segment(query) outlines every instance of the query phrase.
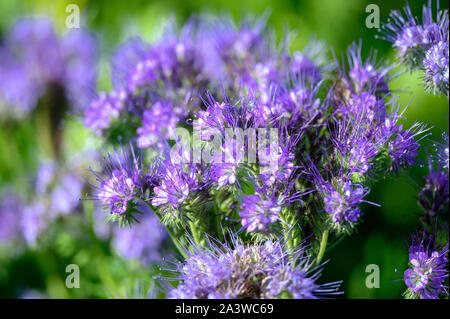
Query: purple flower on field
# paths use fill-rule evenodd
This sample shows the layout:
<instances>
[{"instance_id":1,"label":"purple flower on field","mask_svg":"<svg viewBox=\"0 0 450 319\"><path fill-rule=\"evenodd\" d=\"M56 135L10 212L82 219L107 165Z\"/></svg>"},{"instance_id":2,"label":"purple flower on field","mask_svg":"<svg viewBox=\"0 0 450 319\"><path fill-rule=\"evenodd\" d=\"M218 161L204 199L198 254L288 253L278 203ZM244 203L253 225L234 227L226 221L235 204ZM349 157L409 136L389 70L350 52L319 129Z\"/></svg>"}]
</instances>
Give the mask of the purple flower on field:
<instances>
[{"instance_id":1,"label":"purple flower on field","mask_svg":"<svg viewBox=\"0 0 450 319\"><path fill-rule=\"evenodd\" d=\"M210 172L212 179L218 183L216 184L220 187L227 185L232 185L236 183L237 181L237 165L233 163L215 163L211 165Z\"/></svg>"},{"instance_id":2,"label":"purple flower on field","mask_svg":"<svg viewBox=\"0 0 450 319\"><path fill-rule=\"evenodd\" d=\"M273 195L267 195L262 191L257 191L255 195L248 195L244 197L241 206L241 210L239 213L241 220L242 227L248 231L246 232L262 231L267 229L268 225L278 220L279 220L279 214L281 210L281 206L277 197Z\"/></svg>"},{"instance_id":3,"label":"purple flower on field","mask_svg":"<svg viewBox=\"0 0 450 319\"><path fill-rule=\"evenodd\" d=\"M325 173L327 177L325 180L318 169L314 164L311 163L306 166L311 179L315 186L323 201L324 209L330 216L331 225L339 230L343 227L350 226L359 221L360 218L363 214L358 206L363 203L368 203L374 205L378 205L363 199L369 192L369 188L365 187L364 186L350 181L350 177L341 170L333 173L327 170Z\"/></svg>"},{"instance_id":4,"label":"purple flower on field","mask_svg":"<svg viewBox=\"0 0 450 319\"><path fill-rule=\"evenodd\" d=\"M190 199L189 195L191 191L197 190L198 184L197 175L196 171L191 169L186 173L183 169L182 165L176 165L166 161L164 164L164 171L161 177L160 185L155 187L154 190L155 195L152 200L152 206L159 206L167 204L175 210L187 200Z\"/></svg>"},{"instance_id":5,"label":"purple flower on field","mask_svg":"<svg viewBox=\"0 0 450 319\"><path fill-rule=\"evenodd\" d=\"M413 165L415 162L415 158L418 154L419 145L414 138L415 135L418 135L408 130L404 131L400 131L396 134L394 139L389 143L389 154L394 162L394 167L397 167Z\"/></svg>"},{"instance_id":6,"label":"purple flower on field","mask_svg":"<svg viewBox=\"0 0 450 319\"><path fill-rule=\"evenodd\" d=\"M324 104L318 96L318 92L321 87L322 83L320 82L308 85L304 83L305 79L300 77L296 82L293 87L282 87L280 93L275 102L267 103L271 114L276 118L287 121L287 125L294 128L308 124L311 120L324 111Z\"/></svg>"},{"instance_id":7,"label":"purple flower on field","mask_svg":"<svg viewBox=\"0 0 450 319\"><path fill-rule=\"evenodd\" d=\"M142 126L137 129L138 138L137 141L138 147L143 148L153 146L158 143L162 139L172 139L175 135L176 126L179 120L179 116L172 107L170 103L156 102L150 110L144 110L142 121Z\"/></svg>"},{"instance_id":8,"label":"purple flower on field","mask_svg":"<svg viewBox=\"0 0 450 319\"><path fill-rule=\"evenodd\" d=\"M126 212L129 205L139 198L143 193L143 189L146 179L142 170L141 156L136 156L132 147L130 147L130 152L123 149L119 152L112 154L108 154L104 161L104 172L99 173L90 170L94 174L99 185L94 186L97 190L97 194L93 197L106 205L111 213L122 214Z\"/></svg>"},{"instance_id":9,"label":"purple flower on field","mask_svg":"<svg viewBox=\"0 0 450 319\"><path fill-rule=\"evenodd\" d=\"M445 285L445 281L448 276L448 243L444 248L440 249L436 247L433 239L426 239L424 235L420 239L419 235L414 235L409 249L409 260L410 268L404 272L404 280L408 290L405 295L410 298L431 299L438 299L441 295L448 296L448 289Z\"/></svg>"},{"instance_id":10,"label":"purple flower on field","mask_svg":"<svg viewBox=\"0 0 450 319\"><path fill-rule=\"evenodd\" d=\"M20 118L29 113L35 107L35 102L42 93L42 84L32 80L32 75L28 73L24 65L18 62L11 52L0 46L0 113L6 117Z\"/></svg>"},{"instance_id":11,"label":"purple flower on field","mask_svg":"<svg viewBox=\"0 0 450 319\"><path fill-rule=\"evenodd\" d=\"M326 184L321 187L321 191L323 195L323 199L325 207L325 211L331 215L333 223L339 224L343 224L346 222L356 223L362 214L358 205L365 201L363 199L369 191L360 185L354 185L349 182L344 182L342 186L336 190L336 189L329 184Z\"/></svg>"},{"instance_id":12,"label":"purple flower on field","mask_svg":"<svg viewBox=\"0 0 450 319\"><path fill-rule=\"evenodd\" d=\"M49 163L44 163L39 166L36 178L35 187L36 192L40 195L44 195L48 193L52 183L55 179L56 173L57 168L55 163L53 162L47 162Z\"/></svg>"},{"instance_id":13,"label":"purple flower on field","mask_svg":"<svg viewBox=\"0 0 450 319\"><path fill-rule=\"evenodd\" d=\"M291 69L291 72L297 73L301 73L304 77L309 78L313 82L317 82L321 80L321 72L318 66L310 59L304 54L300 52L295 52L292 58L290 69Z\"/></svg>"},{"instance_id":14,"label":"purple flower on field","mask_svg":"<svg viewBox=\"0 0 450 319\"><path fill-rule=\"evenodd\" d=\"M65 84L68 96L67 97L70 103L74 105L76 110L80 112L88 108L95 96L95 92L97 77L97 44L93 36L84 30L72 30L65 35L61 40L61 53L65 62Z\"/></svg>"},{"instance_id":15,"label":"purple flower on field","mask_svg":"<svg viewBox=\"0 0 450 319\"><path fill-rule=\"evenodd\" d=\"M324 284L318 284L316 280L320 277L321 268L314 268L310 257L306 255L301 247L296 251L287 251L278 241L269 241L248 245L243 244L241 240L233 235L229 243L221 244L207 237L207 247L185 247L187 259L174 270L181 282L179 286L169 291L169 298L187 298L191 299L204 298L249 298L253 299L262 298L294 298L298 299L317 298L338 293L340 282Z\"/></svg>"},{"instance_id":16,"label":"purple flower on field","mask_svg":"<svg viewBox=\"0 0 450 319\"><path fill-rule=\"evenodd\" d=\"M102 203L108 205L112 213L116 213L121 214L125 212L127 208L128 202L134 198L134 192L135 184L132 178L127 174L122 172L118 170L113 170L109 179L102 182L101 186L101 190L102 189L98 195Z\"/></svg>"},{"instance_id":17,"label":"purple flower on field","mask_svg":"<svg viewBox=\"0 0 450 319\"><path fill-rule=\"evenodd\" d=\"M109 93L101 92L97 99L94 100L85 111L84 125L100 135L102 130L108 128L112 119L118 118L120 113L124 108L126 103L127 95L125 91L121 90L114 90Z\"/></svg>"},{"instance_id":18,"label":"purple flower on field","mask_svg":"<svg viewBox=\"0 0 450 319\"><path fill-rule=\"evenodd\" d=\"M291 141L295 139L287 139L282 136L278 142L282 145L275 145L275 149L271 149L271 146L266 147L267 152L263 151L259 153L259 162L260 168L258 177L261 179L266 186L272 186L278 181L287 182L294 171L294 155L292 148L295 143Z\"/></svg>"},{"instance_id":19,"label":"purple flower on field","mask_svg":"<svg viewBox=\"0 0 450 319\"><path fill-rule=\"evenodd\" d=\"M149 45L145 43L139 38L131 38L124 43L118 47L113 57L111 62L111 66L112 80L114 88L123 90L127 89L131 70L136 67L138 63L144 59L145 55L149 49Z\"/></svg>"}]
</instances>

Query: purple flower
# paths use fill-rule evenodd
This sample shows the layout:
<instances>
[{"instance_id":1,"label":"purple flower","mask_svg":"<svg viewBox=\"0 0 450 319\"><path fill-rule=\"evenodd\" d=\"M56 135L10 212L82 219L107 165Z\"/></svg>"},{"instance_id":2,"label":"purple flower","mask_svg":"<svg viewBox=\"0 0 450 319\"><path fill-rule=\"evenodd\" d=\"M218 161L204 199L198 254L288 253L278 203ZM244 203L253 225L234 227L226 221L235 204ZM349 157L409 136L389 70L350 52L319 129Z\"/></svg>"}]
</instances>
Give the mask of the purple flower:
<instances>
[{"instance_id":1,"label":"purple flower","mask_svg":"<svg viewBox=\"0 0 450 319\"><path fill-rule=\"evenodd\" d=\"M323 195L323 199L325 207L325 211L331 215L333 223L339 224L343 224L346 222L356 223L362 214L358 205L365 201L363 199L369 191L360 185L354 185L349 182L344 182L337 190L329 184L326 184L321 187L321 191Z\"/></svg>"},{"instance_id":2,"label":"purple flower","mask_svg":"<svg viewBox=\"0 0 450 319\"><path fill-rule=\"evenodd\" d=\"M128 85L129 75L132 69L137 66L140 61L144 59L146 53L149 49L149 45L145 43L139 38L131 38L121 45L116 51L112 59L111 64L112 80L113 84L116 89L126 89Z\"/></svg>"},{"instance_id":3,"label":"purple flower","mask_svg":"<svg viewBox=\"0 0 450 319\"><path fill-rule=\"evenodd\" d=\"M141 197L146 179L142 170L141 158L136 156L132 147L129 152L122 149L119 153L107 154L104 164L104 173L91 172L94 174L99 185L94 186L97 190L97 194L94 198L107 206L111 213L120 214L124 214L130 206Z\"/></svg>"},{"instance_id":4,"label":"purple flower","mask_svg":"<svg viewBox=\"0 0 450 319\"><path fill-rule=\"evenodd\" d=\"M315 118L326 111L326 104L318 97L318 93L322 86L322 81L315 84L309 84L305 83L305 78L302 76L297 79L292 87L281 86L279 89L280 93L275 99L275 101L270 101L264 109L265 113L269 113L273 118L285 121L288 127L297 130L302 127L307 125Z\"/></svg>"},{"instance_id":5,"label":"purple flower","mask_svg":"<svg viewBox=\"0 0 450 319\"><path fill-rule=\"evenodd\" d=\"M181 283L178 287L169 291L169 298L217 298L221 299L228 298L293 298L304 299L336 294L340 284L339 282L321 285L316 282L321 273L321 268L312 268L313 263L301 247L296 251L288 251L277 241L268 241L261 243L246 245L234 235L230 235L231 239L230 243L220 244L208 237L206 247L194 247L185 248L187 256L186 260L179 264L175 271Z\"/></svg>"},{"instance_id":6,"label":"purple flower","mask_svg":"<svg viewBox=\"0 0 450 319\"><path fill-rule=\"evenodd\" d=\"M170 103L156 102L151 109L144 111L142 120L143 126L137 129L138 137L137 141L138 147L143 148L153 146L159 142L162 138L164 140L174 138L176 126L179 119L178 115L172 107Z\"/></svg>"},{"instance_id":7,"label":"purple flower","mask_svg":"<svg viewBox=\"0 0 450 319\"><path fill-rule=\"evenodd\" d=\"M275 222L279 219L279 214L281 210L281 206L277 197L272 195L265 195L261 190L254 195L248 195L244 197L241 206L241 210L239 214L241 218L242 227L248 231L246 232L262 231L267 229L268 225Z\"/></svg>"},{"instance_id":8,"label":"purple flower","mask_svg":"<svg viewBox=\"0 0 450 319\"><path fill-rule=\"evenodd\" d=\"M389 144L389 154L394 162L394 167L399 167L403 166L412 165L415 163L415 158L418 154L418 150L419 146L417 142L414 138L415 134L409 130L398 132L393 140Z\"/></svg>"},{"instance_id":9,"label":"purple flower","mask_svg":"<svg viewBox=\"0 0 450 319\"><path fill-rule=\"evenodd\" d=\"M371 54L364 60L361 54L362 46L362 42L357 43L359 44L354 43L347 49L348 69L349 67L348 78L353 85L353 89L355 93L359 94L364 91L372 93L378 96L382 96L389 93L388 83L391 77L389 73L394 66L392 65L382 65L381 61L377 61L377 57L375 53ZM341 76L345 76L345 68L341 64L340 69Z\"/></svg>"},{"instance_id":10,"label":"purple flower","mask_svg":"<svg viewBox=\"0 0 450 319\"><path fill-rule=\"evenodd\" d=\"M352 227L359 219L363 214L360 210L359 205L363 203L375 204L363 199L369 192L368 188L350 181L350 176L346 174L341 169L337 172L325 171L327 179L323 177L316 166L311 163L307 163L306 169L320 196L323 201L324 209L330 216L330 225L339 231L343 230L347 230L348 226Z\"/></svg>"},{"instance_id":11,"label":"purple flower","mask_svg":"<svg viewBox=\"0 0 450 319\"><path fill-rule=\"evenodd\" d=\"M445 285L445 281L448 276L448 243L443 249L438 249L435 245L433 239L426 239L423 235L421 239L418 235L412 236L412 242L409 248L409 260L410 268L404 272L404 281L408 288L406 295L411 298L432 299L438 299L441 294L448 296L447 288Z\"/></svg>"},{"instance_id":12,"label":"purple flower","mask_svg":"<svg viewBox=\"0 0 450 319\"><path fill-rule=\"evenodd\" d=\"M426 77L425 82L431 87L433 91L439 90L448 96L449 69L449 46L448 42L440 41L428 49L426 53L425 57L423 61Z\"/></svg>"},{"instance_id":13,"label":"purple flower","mask_svg":"<svg viewBox=\"0 0 450 319\"><path fill-rule=\"evenodd\" d=\"M93 35L84 30L73 30L66 34L61 40L61 53L65 62L65 79L64 81L67 92L67 99L74 105L76 112L83 112L89 105L95 96L95 92L97 79L97 62L98 58L97 53L98 50L96 40Z\"/></svg>"},{"instance_id":14,"label":"purple flower","mask_svg":"<svg viewBox=\"0 0 450 319\"><path fill-rule=\"evenodd\" d=\"M304 54L300 52L295 52L292 58L291 64L290 68L292 72L296 73L300 73L304 76L308 78L313 82L318 82L321 78L321 72L318 66Z\"/></svg>"},{"instance_id":15,"label":"purple flower","mask_svg":"<svg viewBox=\"0 0 450 319\"><path fill-rule=\"evenodd\" d=\"M118 118L120 113L125 106L127 97L126 92L122 90L114 90L109 93L102 92L97 99L92 102L85 112L84 125L94 131L99 135L100 135L103 130L109 127L112 119Z\"/></svg>"},{"instance_id":16,"label":"purple flower","mask_svg":"<svg viewBox=\"0 0 450 319\"><path fill-rule=\"evenodd\" d=\"M175 210L187 200L190 199L189 195L191 191L195 191L198 187L197 172L191 169L186 173L181 165L176 165L166 161L164 164L164 170L161 175L160 185L155 187L154 190L155 195L152 200L152 205L157 206L168 204L171 208Z\"/></svg>"}]
</instances>

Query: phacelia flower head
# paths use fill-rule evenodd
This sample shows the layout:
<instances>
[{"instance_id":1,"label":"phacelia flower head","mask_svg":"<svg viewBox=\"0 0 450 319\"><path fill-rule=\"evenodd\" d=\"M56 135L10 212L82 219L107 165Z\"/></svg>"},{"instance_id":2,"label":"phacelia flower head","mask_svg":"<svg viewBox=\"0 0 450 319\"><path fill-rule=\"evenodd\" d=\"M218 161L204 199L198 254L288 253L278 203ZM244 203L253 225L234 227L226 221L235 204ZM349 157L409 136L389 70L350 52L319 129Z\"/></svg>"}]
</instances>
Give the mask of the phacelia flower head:
<instances>
[{"instance_id":1,"label":"phacelia flower head","mask_svg":"<svg viewBox=\"0 0 450 319\"><path fill-rule=\"evenodd\" d=\"M447 39L448 42L440 41L429 48L426 52L425 57L423 61L425 72L425 84L429 87L430 91L434 92L439 91L443 93L448 96L449 70L449 44Z\"/></svg>"},{"instance_id":2,"label":"phacelia flower head","mask_svg":"<svg viewBox=\"0 0 450 319\"><path fill-rule=\"evenodd\" d=\"M448 276L448 244L442 248L436 247L434 240L425 238L425 235L413 235L409 250L409 262L410 268L404 272L404 280L408 289L405 295L410 298L431 299L438 299L442 296L448 296L448 287L445 286L445 281Z\"/></svg>"},{"instance_id":3,"label":"phacelia flower head","mask_svg":"<svg viewBox=\"0 0 450 319\"><path fill-rule=\"evenodd\" d=\"M336 172L326 171L325 174L328 178L324 178L314 164L310 163L307 166L308 173L323 202L323 209L329 214L330 220L330 226L338 231L349 231L359 220L363 214L358 206L363 203L376 204L363 199L369 192L368 188L359 184L351 182L350 175L346 174L342 169Z\"/></svg>"},{"instance_id":4,"label":"phacelia flower head","mask_svg":"<svg viewBox=\"0 0 450 319\"><path fill-rule=\"evenodd\" d=\"M154 207L162 206L172 212L177 212L182 205L192 198L192 192L199 190L202 186L199 180L199 173L195 167L191 165L178 164L174 163L170 160L166 160L160 164L162 164L160 179L159 184L153 189L154 195L151 202Z\"/></svg>"},{"instance_id":5,"label":"phacelia flower head","mask_svg":"<svg viewBox=\"0 0 450 319\"><path fill-rule=\"evenodd\" d=\"M85 109L84 125L94 131L97 135L101 134L103 130L109 127L112 120L119 117L120 113L124 108L127 102L127 93L123 90L114 90L108 93L102 91L97 98L93 100L89 106Z\"/></svg>"},{"instance_id":6,"label":"phacelia flower head","mask_svg":"<svg viewBox=\"0 0 450 319\"><path fill-rule=\"evenodd\" d=\"M393 47L397 49L399 55L403 62L412 69L419 68L425 70L425 86L435 93L438 92L448 96L448 80L449 68L448 63L449 49L449 25L448 10L439 10L439 1L437 1L437 11L435 15L433 14L432 1L429 0L427 5L423 6L421 21L413 15L409 6L404 7L404 14L397 10L392 11L390 15L391 20L384 24L382 30L384 39L393 43Z\"/></svg>"},{"instance_id":7,"label":"phacelia flower head","mask_svg":"<svg viewBox=\"0 0 450 319\"><path fill-rule=\"evenodd\" d=\"M339 187L334 188L329 184L325 184L321 187L322 191L325 211L331 215L332 222L338 224L343 224L346 222L356 223L362 214L358 205L365 201L363 199L368 192L368 190L359 185L354 185L350 182L346 181Z\"/></svg>"},{"instance_id":8,"label":"phacelia flower head","mask_svg":"<svg viewBox=\"0 0 450 319\"><path fill-rule=\"evenodd\" d=\"M144 188L148 186L148 181L147 176L144 172L140 156L136 156L132 146L128 152L124 148L120 151L112 154L108 153L104 161L103 172L98 172L90 171L95 175L96 179L99 184L93 187L97 190L97 194L93 198L98 200L107 207L110 213L117 217L127 220L133 216L132 212L136 204L142 197L144 192Z\"/></svg>"},{"instance_id":9,"label":"phacelia flower head","mask_svg":"<svg viewBox=\"0 0 450 319\"><path fill-rule=\"evenodd\" d=\"M39 236L45 229L48 223L48 220L46 214L46 209L44 203L38 201L25 207L21 215L20 224L21 230L24 238L28 245L35 245L37 241Z\"/></svg>"},{"instance_id":10,"label":"phacelia flower head","mask_svg":"<svg viewBox=\"0 0 450 319\"><path fill-rule=\"evenodd\" d=\"M388 83L391 77L389 74L393 66L382 65L380 60L377 63L377 58L375 53L369 55L367 59L363 60L361 53L362 47L362 41L358 44L354 43L347 51L348 63L349 68L348 73L349 78L352 82L356 93L359 93L363 91L371 92L375 92L379 97L389 92Z\"/></svg>"},{"instance_id":11,"label":"phacelia flower head","mask_svg":"<svg viewBox=\"0 0 450 319\"><path fill-rule=\"evenodd\" d=\"M176 127L179 119L178 115L170 103L160 102L156 102L151 109L144 111L142 121L143 126L138 128L137 131L138 136L137 143L139 148L144 148L156 145L162 140L174 138Z\"/></svg>"},{"instance_id":12,"label":"phacelia flower head","mask_svg":"<svg viewBox=\"0 0 450 319\"><path fill-rule=\"evenodd\" d=\"M245 196L241 205L241 210L239 214L241 218L242 227L246 229L248 232L263 231L272 223L279 220L279 215L281 210L281 206L277 197L273 195L267 195L261 190L255 194Z\"/></svg>"},{"instance_id":13,"label":"phacelia flower head","mask_svg":"<svg viewBox=\"0 0 450 319\"><path fill-rule=\"evenodd\" d=\"M176 277L180 282L178 287L169 291L169 298L186 298L190 299L205 298L249 298L253 299L268 298L281 298L312 299L337 293L340 283L336 282L322 285L317 282L321 271L320 267L314 267L311 259L301 247L296 251L287 251L279 241L269 241L252 244L245 244L234 235L231 235L230 243L221 244L217 243L211 238L207 238L207 246L202 248L194 246L186 248L187 257L185 262L178 264L176 271Z\"/></svg>"}]
</instances>

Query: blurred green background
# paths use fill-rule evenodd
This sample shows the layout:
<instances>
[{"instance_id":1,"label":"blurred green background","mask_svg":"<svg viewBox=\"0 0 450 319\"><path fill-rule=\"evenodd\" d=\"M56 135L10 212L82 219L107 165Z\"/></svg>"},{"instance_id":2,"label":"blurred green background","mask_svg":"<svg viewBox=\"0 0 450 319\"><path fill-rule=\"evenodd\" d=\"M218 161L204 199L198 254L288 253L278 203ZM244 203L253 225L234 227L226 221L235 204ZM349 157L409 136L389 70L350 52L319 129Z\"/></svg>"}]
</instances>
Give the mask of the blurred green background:
<instances>
[{"instance_id":1,"label":"blurred green background","mask_svg":"<svg viewBox=\"0 0 450 319\"><path fill-rule=\"evenodd\" d=\"M150 41L159 32L165 19L174 15L180 25L192 14L205 11L216 14L229 13L238 21L249 14L258 15L269 12L268 23L274 28L279 39L287 27L297 33L290 50L301 49L312 36L325 40L339 57L353 41L363 40L363 52L368 53L371 46L377 48L378 56L391 61L395 60L395 55L389 43L375 38L378 30L365 27L366 6L371 3L379 5L381 21L386 21L391 9L400 9L406 4L405 0L384 1L338 0L284 0L270 1L260 0L244 1L222 0L171 0L159 1L139 0L117 1L106 0L90 1L47 1L43 0L27 1L1 0L0 5L0 36L21 16L40 14L50 15L61 32L64 31L67 14L65 10L67 5L73 3L81 8L82 26L97 32L101 50L99 89L106 89L110 86L108 60L115 47L129 36L138 35ZM323 275L323 281L342 280L346 298L400 298L405 286L400 277L407 266L407 247L405 242L410 232L416 229L420 212L416 204L417 186L427 169L423 167L415 167L394 178L390 178L376 185L367 199L382 204L382 207L364 206L364 221L356 233L346 239L324 257L330 260ZM104 256L104 250L92 251L89 240L87 246L83 247L84 257L77 253L69 254L66 260L58 260L58 254L30 252L21 265L26 269L10 269L7 265L0 266L0 284L26 283L37 288L56 287L47 292L49 296L58 298L91 296L102 297L108 296L105 288L100 285L104 282L122 282L130 273L126 274L121 260L114 259L101 261L109 264L107 272L98 277L89 291L68 292L63 285L48 285L52 280L61 281L62 267L77 258L76 262L83 263L88 271L96 273L101 269L89 264L89 258ZM44 152L30 120L15 125L13 130L0 127L0 184L12 183L19 188L24 183L28 183L27 176L35 171L37 154ZM442 132L448 131L449 108L447 98L428 95L422 89L420 72L403 74L392 82L392 89L400 95L400 103L404 106L409 105L403 125L409 126L415 121L424 122L433 127L431 137L422 142L426 145L432 145L431 139L440 140ZM69 148L75 149L86 141L88 133L75 118L66 122ZM370 264L377 264L380 268L380 289L369 289L365 287L366 267ZM412 10L415 15L421 16L421 8L426 1L411 1ZM142 276L146 269L135 270L136 277ZM426 149L422 149L420 158L425 161ZM28 270L29 280L21 277ZM448 3L442 1L440 7L448 7ZM2 292L8 297L9 289Z\"/></svg>"}]
</instances>

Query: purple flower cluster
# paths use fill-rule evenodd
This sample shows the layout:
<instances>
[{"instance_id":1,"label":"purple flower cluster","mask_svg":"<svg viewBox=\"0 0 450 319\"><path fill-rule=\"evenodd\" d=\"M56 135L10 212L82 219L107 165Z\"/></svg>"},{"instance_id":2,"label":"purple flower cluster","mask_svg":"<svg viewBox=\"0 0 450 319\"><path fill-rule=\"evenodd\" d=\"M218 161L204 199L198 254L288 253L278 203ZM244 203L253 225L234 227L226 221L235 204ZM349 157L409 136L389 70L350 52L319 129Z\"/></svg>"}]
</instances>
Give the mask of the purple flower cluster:
<instances>
[{"instance_id":1,"label":"purple flower cluster","mask_svg":"<svg viewBox=\"0 0 450 319\"><path fill-rule=\"evenodd\" d=\"M156 43L151 45L144 43L139 39L131 39L118 49L111 64L114 89L110 93L102 92L85 111L84 125L93 130L99 135L108 136L108 132L112 131L116 124L123 123L131 129L137 128L137 141L140 148L150 147L156 145L165 140L173 137L176 125L179 121L185 119L190 110L186 106L186 101L190 99L196 101L198 92L206 80L198 47L200 43L195 31L196 27L195 22L191 20L178 34L172 25L164 31L162 39Z\"/></svg>"},{"instance_id":2,"label":"purple flower cluster","mask_svg":"<svg viewBox=\"0 0 450 319\"><path fill-rule=\"evenodd\" d=\"M112 219L130 223L137 220L143 205L150 207L156 217L164 224L177 247L188 246L181 253L186 259L178 268L180 285L168 294L174 298L313 298L321 289L312 270L309 254L321 261L327 245L328 232L333 240L350 232L361 220L363 203L374 204L365 199L374 183L417 163L421 139L426 136L426 126L417 122L407 129L403 127L404 112L390 89L394 66L378 60L374 51L364 58L361 43L352 45L341 60L328 58L322 53L327 51L322 43L314 42L301 52L289 53L287 38L278 47L264 19L250 19L237 26L228 19L190 19L178 32L173 28L165 31L160 39L151 45L134 38L119 48L111 64L113 88L110 92L102 92L85 112L84 124L111 144L118 142L136 143L142 154L135 156L133 148L119 156L108 156L100 173L95 173L98 181L96 198L107 208ZM426 180L427 186L420 196L424 210L436 212L443 209L447 202L440 199L448 190L448 177L433 173ZM122 243L132 258L145 260L146 240L139 239L143 232L135 226L125 232L126 239L115 239L115 245ZM312 245L307 254L288 252L279 242L282 237L289 249L296 250L304 237ZM250 242L244 245L236 235L220 234L222 228L234 229ZM448 145L438 152L439 161L448 169ZM211 239L226 243L231 235L232 244L221 247ZM142 246L128 247L131 241L142 241Z\"/></svg>"},{"instance_id":3,"label":"purple flower cluster","mask_svg":"<svg viewBox=\"0 0 450 319\"><path fill-rule=\"evenodd\" d=\"M108 93L101 93L86 111L85 124L108 139L118 130L123 138L135 141L144 154L151 154L149 158L156 170L141 165L123 168L117 163L106 169L105 177L99 178L100 190L97 196L113 214L132 213L138 201L150 203L164 222L183 220L193 201L207 211L212 204L226 215L239 216L243 229L252 233L271 233L273 226L280 223L295 224L298 216L287 221L279 215L283 207L288 208L288 215L305 205L300 197L307 193L317 214L324 211L330 216L329 227L340 229L353 227L362 214L359 207L368 193L370 184L385 175L415 163L419 148L418 137L426 129L418 123L405 130L402 125L403 112L388 88L393 66L377 61L374 53L363 59L361 43L349 47L346 62L326 61L317 52L323 50L323 44L317 43L291 55L285 48L277 50L274 40L263 19L245 22L236 27L228 20L211 20L201 18L190 20L178 33L172 29L165 32L160 40L150 46L134 38L119 49L112 63L114 89ZM171 140L177 144L181 139L176 130L187 126L191 137L190 119L193 124L193 145L183 148L188 163L175 164L166 150ZM220 215L220 224L232 217ZM324 85L329 78L334 81L333 86ZM192 153L196 149L201 151L201 156ZM158 155L152 150L159 148Z\"/></svg>"},{"instance_id":4,"label":"purple flower cluster","mask_svg":"<svg viewBox=\"0 0 450 319\"><path fill-rule=\"evenodd\" d=\"M429 0L427 5L423 6L422 18L421 22L413 15L409 6L404 7L404 14L397 10L392 11L390 15L391 19L383 27L383 38L393 43L393 47L397 49L399 55L402 60L413 69L420 67L425 73L425 85L434 93L438 92L448 96L449 70L449 25L448 10L439 10L439 1L437 1L437 11L434 17L432 3L433 1Z\"/></svg>"},{"instance_id":5,"label":"purple flower cluster","mask_svg":"<svg viewBox=\"0 0 450 319\"><path fill-rule=\"evenodd\" d=\"M242 226L249 232L265 230L269 223L273 223L279 219L279 214L281 210L281 207L278 200L275 196L266 196L262 191L257 193L254 195L249 195L244 198L241 207L242 210L239 214L242 219Z\"/></svg>"},{"instance_id":6,"label":"purple flower cluster","mask_svg":"<svg viewBox=\"0 0 450 319\"><path fill-rule=\"evenodd\" d=\"M312 261L300 247L297 251L286 251L282 244L277 241L267 241L263 243L247 245L232 235L230 244L218 245L212 240L208 240L208 247L191 247L186 251L187 257L183 263L179 263L177 269L174 270L180 283L178 287L169 291L169 298L195 299L200 298L218 298L222 299L235 298L280 298L313 299L338 293L340 282L321 284L316 283L322 269L313 267Z\"/></svg>"},{"instance_id":7,"label":"purple flower cluster","mask_svg":"<svg viewBox=\"0 0 450 319\"><path fill-rule=\"evenodd\" d=\"M424 236L414 235L409 250L409 260L410 268L404 272L404 281L408 288L406 294L409 298L432 299L438 299L442 295L448 296L448 288L445 284L445 281L448 276L448 244L444 247L440 249L436 247L433 239L426 239Z\"/></svg>"},{"instance_id":8,"label":"purple flower cluster","mask_svg":"<svg viewBox=\"0 0 450 319\"><path fill-rule=\"evenodd\" d=\"M59 38L51 22L45 18L36 19L28 18L18 21L7 34L0 48L0 113L15 117L26 115L36 107L39 100L49 89L62 89L69 103L73 106L75 111L81 112L87 107L94 95L96 84L97 48L93 36L84 30L76 29Z\"/></svg>"},{"instance_id":9,"label":"purple flower cluster","mask_svg":"<svg viewBox=\"0 0 450 319\"><path fill-rule=\"evenodd\" d=\"M103 204L108 207L109 211L114 214L123 215L135 206L135 199L142 195L147 182L147 178L142 169L141 157L135 155L133 148L129 152L124 150L111 154L108 153L106 158L104 158L103 171L98 173L91 170L96 178L98 185L94 186L98 191L94 198L99 200Z\"/></svg>"}]
</instances>

